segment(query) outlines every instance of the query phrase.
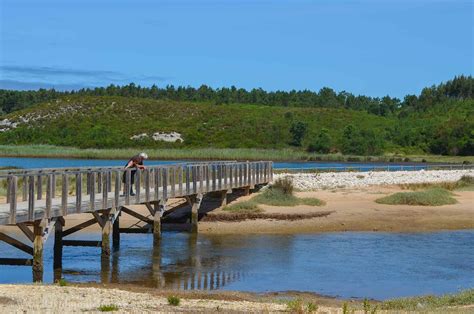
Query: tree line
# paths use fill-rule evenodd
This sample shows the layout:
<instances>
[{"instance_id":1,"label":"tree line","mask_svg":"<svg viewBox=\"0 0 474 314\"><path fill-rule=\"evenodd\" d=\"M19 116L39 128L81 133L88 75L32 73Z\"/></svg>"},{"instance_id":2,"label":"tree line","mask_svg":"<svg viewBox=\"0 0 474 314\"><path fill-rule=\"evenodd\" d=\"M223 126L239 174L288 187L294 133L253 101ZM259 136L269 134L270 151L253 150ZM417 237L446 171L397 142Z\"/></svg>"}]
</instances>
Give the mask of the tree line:
<instances>
[{"instance_id":1,"label":"tree line","mask_svg":"<svg viewBox=\"0 0 474 314\"><path fill-rule=\"evenodd\" d=\"M249 91L245 89L233 86L214 89L206 85L202 85L198 88L168 85L161 88L155 85L148 87L142 87L133 83L121 86L111 84L106 87L87 88L78 90L66 91L58 91L54 89L42 89L30 91L0 90L0 115L23 109L42 102L50 101L62 96L72 95L89 96L117 96L173 100L180 101L199 101L212 102L218 105L223 104L253 104L273 106L298 107L342 108L362 111L381 116L405 116L414 111L423 111L437 103L450 99L474 99L474 80L472 76L461 75L447 82L434 86L424 88L419 96L415 95L406 95L403 100L388 96L380 97L372 97L361 95L355 95L345 91L337 92L330 88L324 87L317 92L308 90L274 91L268 92L260 88L256 88Z\"/></svg>"}]
</instances>

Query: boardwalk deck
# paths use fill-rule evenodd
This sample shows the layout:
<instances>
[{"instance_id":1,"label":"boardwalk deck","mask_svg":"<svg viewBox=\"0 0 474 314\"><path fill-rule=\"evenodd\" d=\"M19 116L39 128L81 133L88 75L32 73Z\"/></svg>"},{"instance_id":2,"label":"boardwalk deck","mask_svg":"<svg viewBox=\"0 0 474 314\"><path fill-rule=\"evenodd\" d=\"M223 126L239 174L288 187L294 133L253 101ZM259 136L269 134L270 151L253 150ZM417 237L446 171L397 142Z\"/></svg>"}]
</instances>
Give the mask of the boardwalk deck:
<instances>
[{"instance_id":1,"label":"boardwalk deck","mask_svg":"<svg viewBox=\"0 0 474 314\"><path fill-rule=\"evenodd\" d=\"M54 270L62 270L62 246L101 246L101 256L107 261L111 250L110 235L112 231L113 248L119 248L120 233L132 233L153 232L154 246L161 240L161 218L166 210L168 198L185 198L191 209L190 215L191 231L197 234L199 209L205 193L216 192L222 198L221 205L225 205L226 195L236 189L243 189L245 196L254 186L268 184L273 178L272 162L223 162L195 163L148 167L144 170L133 170L116 167L102 168L71 168L20 170L0 171L0 226L9 227L18 227L31 242L30 246L1 231L0 240L32 256L32 258L18 258L0 257L0 265L30 265L33 270L33 281L41 281L43 276L43 245L53 228L55 237L54 250ZM62 240L66 237L96 223L102 228L102 241ZM120 228L119 219L121 212L131 215L147 224L147 228ZM90 212L91 219L63 231L66 216ZM152 216L146 217L127 207L127 205L145 204ZM133 188L135 195L130 194Z\"/></svg>"},{"instance_id":2,"label":"boardwalk deck","mask_svg":"<svg viewBox=\"0 0 474 314\"><path fill-rule=\"evenodd\" d=\"M268 183L272 177L272 162L226 162L219 163L185 164L166 166L154 166L142 171L137 171L135 183L132 185L131 170L116 168L55 169L22 171L11 171L0 175L0 180L7 181L6 202L0 204L0 225L15 224L19 223L65 216L77 213L94 212L127 205L150 203L174 197L181 197L246 187ZM132 186L136 192L135 196L128 195ZM122 182L125 176L127 182Z\"/></svg>"}]
</instances>

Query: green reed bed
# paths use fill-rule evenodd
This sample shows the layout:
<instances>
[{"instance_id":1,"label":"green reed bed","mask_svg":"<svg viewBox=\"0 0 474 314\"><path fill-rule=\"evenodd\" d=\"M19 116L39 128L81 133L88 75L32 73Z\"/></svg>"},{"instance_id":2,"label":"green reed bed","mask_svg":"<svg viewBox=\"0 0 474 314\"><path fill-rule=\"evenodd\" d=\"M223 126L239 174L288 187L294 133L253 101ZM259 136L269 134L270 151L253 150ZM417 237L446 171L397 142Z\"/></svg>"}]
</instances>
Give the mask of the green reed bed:
<instances>
[{"instance_id":1,"label":"green reed bed","mask_svg":"<svg viewBox=\"0 0 474 314\"><path fill-rule=\"evenodd\" d=\"M379 156L359 156L343 155L339 153L333 154L323 154L309 153L303 150L289 149L224 148L172 148L152 149L130 148L106 149L82 148L48 145L0 145L0 156L7 157L33 157L103 159L126 159L144 149L152 159L168 159L172 160L185 159L216 160L263 160L286 161L330 161L373 162L422 162L420 161L447 163L464 163L462 162L474 163L474 156L438 156L428 155L406 156L387 155Z\"/></svg>"}]
</instances>

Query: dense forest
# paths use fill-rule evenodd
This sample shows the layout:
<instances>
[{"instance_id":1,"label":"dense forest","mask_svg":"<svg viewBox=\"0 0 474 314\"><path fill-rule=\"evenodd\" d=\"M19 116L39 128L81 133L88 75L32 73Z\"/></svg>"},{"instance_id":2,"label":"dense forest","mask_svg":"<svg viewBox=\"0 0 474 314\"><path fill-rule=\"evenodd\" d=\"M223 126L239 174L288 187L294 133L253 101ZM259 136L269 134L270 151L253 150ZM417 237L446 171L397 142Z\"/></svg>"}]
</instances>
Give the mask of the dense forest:
<instances>
[{"instance_id":1,"label":"dense forest","mask_svg":"<svg viewBox=\"0 0 474 314\"><path fill-rule=\"evenodd\" d=\"M380 98L356 95L343 91L338 93L329 88L322 88L319 92L307 91L286 91L267 92L261 89L244 90L233 87L214 89L204 85L198 88L168 86L164 88L153 87L141 87L134 84L59 92L54 90L20 91L0 90L0 115L12 119L19 114L65 105L71 102L87 104L88 112L81 116L82 124L76 121L70 125L61 124L61 120L55 121L48 130L23 126L0 134L0 143L18 144L39 143L85 147L113 147L119 143L126 146L178 146L245 147L280 148L289 146L319 153L341 152L345 154L376 155L390 151L421 152L448 155L474 155L474 78L470 76L459 76L447 82L423 89L419 95L406 95L403 100L387 96ZM107 137L98 130L110 117L99 114L101 107L110 102L139 107L146 106L145 111L154 119L136 121L139 127L117 129ZM220 121L224 130L235 132L230 124L245 125L253 138L242 138L238 141L220 132L217 124L215 131L204 121L214 114L226 115L237 114L242 118L231 121ZM129 137L140 132L153 131L179 131L185 134L184 144L156 143L151 141L133 142ZM178 115L195 110L198 104L205 115L191 127L163 120L163 110L173 111ZM129 118L120 111L114 111L114 124L123 125ZM260 118L264 119L259 123L266 125L265 137L260 136L252 128L261 129L256 124ZM95 131L97 136L88 137L85 133ZM153 123L164 126L153 129Z\"/></svg>"}]
</instances>

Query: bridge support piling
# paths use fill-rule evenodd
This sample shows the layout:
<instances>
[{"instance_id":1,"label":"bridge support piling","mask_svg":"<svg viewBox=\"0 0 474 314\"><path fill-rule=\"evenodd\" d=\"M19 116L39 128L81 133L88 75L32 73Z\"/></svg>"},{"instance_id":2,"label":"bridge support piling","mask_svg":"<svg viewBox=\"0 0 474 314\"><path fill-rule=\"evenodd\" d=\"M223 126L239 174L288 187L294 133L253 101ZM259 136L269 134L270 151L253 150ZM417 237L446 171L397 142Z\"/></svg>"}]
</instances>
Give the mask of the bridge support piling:
<instances>
[{"instance_id":1,"label":"bridge support piling","mask_svg":"<svg viewBox=\"0 0 474 314\"><path fill-rule=\"evenodd\" d=\"M115 219L113 224L112 231L112 243L113 249L114 251L118 251L120 247L120 214L118 214Z\"/></svg>"},{"instance_id":2,"label":"bridge support piling","mask_svg":"<svg viewBox=\"0 0 474 314\"><path fill-rule=\"evenodd\" d=\"M44 267L43 258L43 227L40 221L35 221L33 228L34 237L33 246L33 263L32 268L33 278L33 282L42 282L43 280Z\"/></svg>"},{"instance_id":3,"label":"bridge support piling","mask_svg":"<svg viewBox=\"0 0 474 314\"><path fill-rule=\"evenodd\" d=\"M62 240L63 242L63 230L64 220L60 219L56 222L55 226L55 230L54 235L55 233L54 246L53 265L54 277L54 281L60 280L62 275L62 261L63 245Z\"/></svg>"},{"instance_id":4,"label":"bridge support piling","mask_svg":"<svg viewBox=\"0 0 474 314\"><path fill-rule=\"evenodd\" d=\"M153 203L154 208L153 221L153 234L154 246L158 245L160 240L161 240L161 218L166 210L166 200L161 200Z\"/></svg>"},{"instance_id":5,"label":"bridge support piling","mask_svg":"<svg viewBox=\"0 0 474 314\"><path fill-rule=\"evenodd\" d=\"M250 186L246 186L245 188L244 186L244 196L246 196L250 195Z\"/></svg>"},{"instance_id":6,"label":"bridge support piling","mask_svg":"<svg viewBox=\"0 0 474 314\"><path fill-rule=\"evenodd\" d=\"M224 190L222 191L221 191L220 208L221 208L227 205L227 198L228 190Z\"/></svg>"},{"instance_id":7,"label":"bridge support piling","mask_svg":"<svg viewBox=\"0 0 474 314\"><path fill-rule=\"evenodd\" d=\"M110 240L111 222L111 221L107 214L104 218L104 224L102 228L101 255L102 258L109 258L111 253Z\"/></svg>"},{"instance_id":8,"label":"bridge support piling","mask_svg":"<svg viewBox=\"0 0 474 314\"><path fill-rule=\"evenodd\" d=\"M198 221L199 209L201 204L202 198L202 194L196 194L190 198L192 206L191 211L191 231L194 235L198 233Z\"/></svg>"}]
</instances>

